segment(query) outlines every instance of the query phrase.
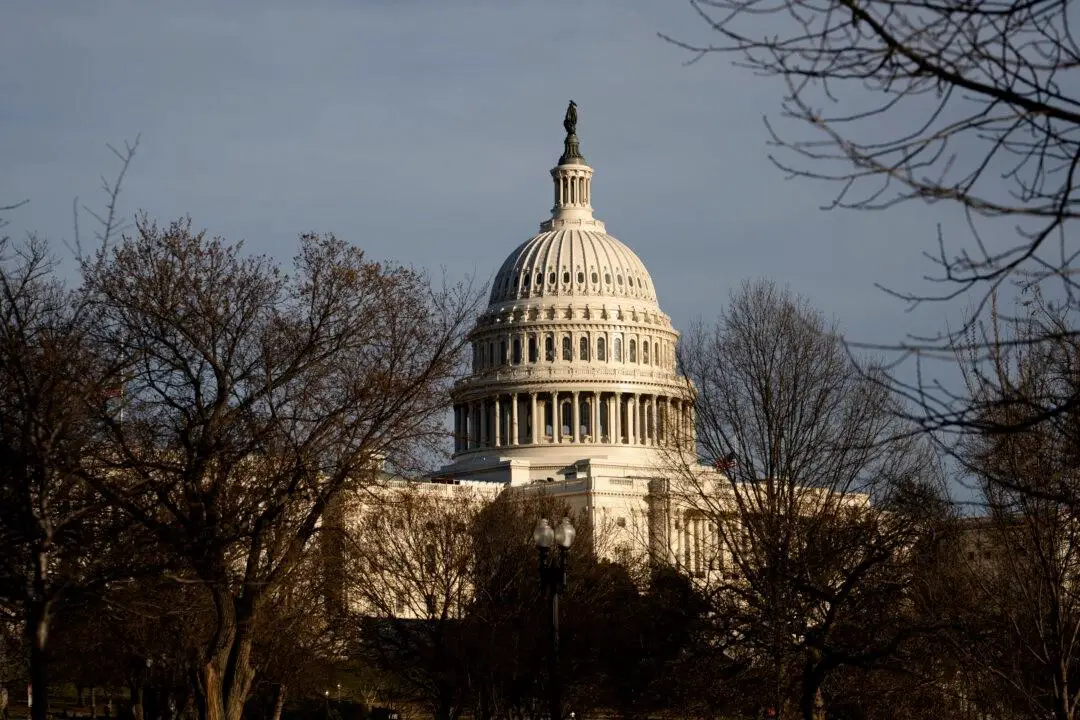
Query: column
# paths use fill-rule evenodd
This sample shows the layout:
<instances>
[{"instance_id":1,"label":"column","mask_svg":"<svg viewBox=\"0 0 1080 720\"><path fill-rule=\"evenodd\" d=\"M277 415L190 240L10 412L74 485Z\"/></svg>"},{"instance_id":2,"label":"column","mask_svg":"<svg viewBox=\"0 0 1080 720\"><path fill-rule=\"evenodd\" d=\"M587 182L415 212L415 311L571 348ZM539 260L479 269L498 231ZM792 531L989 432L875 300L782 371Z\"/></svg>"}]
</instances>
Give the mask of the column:
<instances>
[{"instance_id":1,"label":"column","mask_svg":"<svg viewBox=\"0 0 1080 720\"><path fill-rule=\"evenodd\" d=\"M672 419L674 416L673 407L674 409L674 402L672 398L666 398L665 419L665 438L668 445L674 444L675 438L672 426Z\"/></svg>"},{"instance_id":2,"label":"column","mask_svg":"<svg viewBox=\"0 0 1080 720\"><path fill-rule=\"evenodd\" d=\"M572 401L573 403L571 416L573 425L572 430L573 443L581 443L580 430L580 406L579 391L573 391L572 396Z\"/></svg>"},{"instance_id":3,"label":"column","mask_svg":"<svg viewBox=\"0 0 1080 720\"><path fill-rule=\"evenodd\" d=\"M540 423L538 416L537 392L529 392L531 408L530 410L531 426L531 444L538 444L538 430Z\"/></svg>"},{"instance_id":4,"label":"column","mask_svg":"<svg viewBox=\"0 0 1080 720\"><path fill-rule=\"evenodd\" d=\"M591 430L592 440L593 443L600 443L602 439L600 418L601 419L600 405L601 401L601 392L593 392L591 409L593 417Z\"/></svg>"},{"instance_id":5,"label":"column","mask_svg":"<svg viewBox=\"0 0 1080 720\"><path fill-rule=\"evenodd\" d=\"M659 432L658 403L657 397L654 393L651 397L651 406L652 424L650 438L650 444L654 446L659 445Z\"/></svg>"},{"instance_id":6,"label":"column","mask_svg":"<svg viewBox=\"0 0 1080 720\"><path fill-rule=\"evenodd\" d=\"M455 405L455 451L460 452L464 449L463 444L465 436L464 419L465 421L465 407L460 404Z\"/></svg>"},{"instance_id":7,"label":"column","mask_svg":"<svg viewBox=\"0 0 1080 720\"><path fill-rule=\"evenodd\" d=\"M486 401L482 400L478 402L479 413L479 439L480 447L487 447L488 443L488 423Z\"/></svg>"},{"instance_id":8,"label":"column","mask_svg":"<svg viewBox=\"0 0 1080 720\"><path fill-rule=\"evenodd\" d=\"M511 440L510 444L514 446L518 445L520 440L518 410L519 399L516 392L511 395L511 425L510 432Z\"/></svg>"},{"instance_id":9,"label":"column","mask_svg":"<svg viewBox=\"0 0 1080 720\"><path fill-rule=\"evenodd\" d=\"M496 397L493 402L493 414L494 418L493 429L493 447L500 447L501 433L501 420L502 416L501 407L499 396Z\"/></svg>"},{"instance_id":10,"label":"column","mask_svg":"<svg viewBox=\"0 0 1080 720\"><path fill-rule=\"evenodd\" d=\"M703 568L702 527L702 518L696 516L693 523L694 537L694 571L701 572Z\"/></svg>"},{"instance_id":11,"label":"column","mask_svg":"<svg viewBox=\"0 0 1080 720\"><path fill-rule=\"evenodd\" d=\"M622 430L621 393L617 392L613 396L614 404L614 427L612 433L612 442L616 444L621 444L622 440Z\"/></svg>"},{"instance_id":12,"label":"column","mask_svg":"<svg viewBox=\"0 0 1080 720\"><path fill-rule=\"evenodd\" d=\"M553 431L552 435L553 443L558 444L561 442L561 408L559 407L558 392L551 392Z\"/></svg>"},{"instance_id":13,"label":"column","mask_svg":"<svg viewBox=\"0 0 1080 720\"><path fill-rule=\"evenodd\" d=\"M631 421L629 444L637 444L639 441L640 427L639 422L640 394L634 393L632 397L633 410L630 416Z\"/></svg>"}]
</instances>

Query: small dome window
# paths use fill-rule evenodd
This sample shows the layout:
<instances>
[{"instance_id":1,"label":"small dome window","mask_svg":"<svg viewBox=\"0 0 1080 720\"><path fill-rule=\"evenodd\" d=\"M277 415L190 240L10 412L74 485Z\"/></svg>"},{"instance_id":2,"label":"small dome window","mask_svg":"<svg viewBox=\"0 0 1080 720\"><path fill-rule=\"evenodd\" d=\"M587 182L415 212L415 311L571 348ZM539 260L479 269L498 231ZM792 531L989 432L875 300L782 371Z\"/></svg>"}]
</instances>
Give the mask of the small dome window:
<instances>
[{"instance_id":1,"label":"small dome window","mask_svg":"<svg viewBox=\"0 0 1080 720\"><path fill-rule=\"evenodd\" d=\"M617 275L616 279L619 286L623 285L623 278L621 275Z\"/></svg>"},{"instance_id":2,"label":"small dome window","mask_svg":"<svg viewBox=\"0 0 1080 720\"><path fill-rule=\"evenodd\" d=\"M605 273L605 283L610 285L611 283L611 276L609 273Z\"/></svg>"},{"instance_id":3,"label":"small dome window","mask_svg":"<svg viewBox=\"0 0 1080 720\"><path fill-rule=\"evenodd\" d=\"M549 273L549 277L548 280L549 284L555 284L557 279L557 274L553 271Z\"/></svg>"},{"instance_id":4,"label":"small dome window","mask_svg":"<svg viewBox=\"0 0 1080 720\"><path fill-rule=\"evenodd\" d=\"M598 275L594 270L591 274L591 282L595 284L598 283Z\"/></svg>"},{"instance_id":5,"label":"small dome window","mask_svg":"<svg viewBox=\"0 0 1080 720\"><path fill-rule=\"evenodd\" d=\"M542 286L543 284L543 274L541 273L537 273L535 281L536 286Z\"/></svg>"},{"instance_id":6,"label":"small dome window","mask_svg":"<svg viewBox=\"0 0 1080 720\"><path fill-rule=\"evenodd\" d=\"M523 287L528 287L530 283L530 275L526 274L523 277Z\"/></svg>"},{"instance_id":7,"label":"small dome window","mask_svg":"<svg viewBox=\"0 0 1080 720\"><path fill-rule=\"evenodd\" d=\"M582 285L585 281L585 276L584 272L580 271L578 271L577 276L577 282Z\"/></svg>"},{"instance_id":8,"label":"small dome window","mask_svg":"<svg viewBox=\"0 0 1080 720\"><path fill-rule=\"evenodd\" d=\"M571 275L569 271L564 271L563 274L563 283L565 284L569 284L571 279Z\"/></svg>"}]
</instances>

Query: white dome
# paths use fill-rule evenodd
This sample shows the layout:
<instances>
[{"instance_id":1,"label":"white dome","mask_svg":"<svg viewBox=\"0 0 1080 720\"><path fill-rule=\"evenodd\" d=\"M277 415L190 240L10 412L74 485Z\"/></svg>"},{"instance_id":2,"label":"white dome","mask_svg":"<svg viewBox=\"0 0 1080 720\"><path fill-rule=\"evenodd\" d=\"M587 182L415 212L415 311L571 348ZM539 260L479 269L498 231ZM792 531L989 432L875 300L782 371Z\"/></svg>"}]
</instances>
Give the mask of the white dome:
<instances>
[{"instance_id":1,"label":"white dome","mask_svg":"<svg viewBox=\"0 0 1080 720\"><path fill-rule=\"evenodd\" d=\"M515 249L503 263L493 282L490 298L491 305L526 298L557 297L597 297L626 298L653 303L657 302L651 278L643 263L631 249L612 236L598 229L560 229L542 232Z\"/></svg>"}]
</instances>

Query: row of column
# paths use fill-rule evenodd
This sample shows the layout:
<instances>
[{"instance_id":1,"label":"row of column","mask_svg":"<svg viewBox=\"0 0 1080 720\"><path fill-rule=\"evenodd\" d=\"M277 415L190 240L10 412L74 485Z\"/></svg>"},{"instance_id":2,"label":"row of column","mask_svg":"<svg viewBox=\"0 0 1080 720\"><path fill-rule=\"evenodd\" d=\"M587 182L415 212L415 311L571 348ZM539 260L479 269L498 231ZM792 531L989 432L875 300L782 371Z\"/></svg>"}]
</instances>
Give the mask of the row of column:
<instances>
[{"instance_id":1,"label":"row of column","mask_svg":"<svg viewBox=\"0 0 1080 720\"><path fill-rule=\"evenodd\" d=\"M653 394L594 391L552 391L546 392L510 393L454 405L455 453L486 448L525 445L571 443L625 444L651 446L673 444L693 437L693 410L691 404L679 398Z\"/></svg>"}]
</instances>

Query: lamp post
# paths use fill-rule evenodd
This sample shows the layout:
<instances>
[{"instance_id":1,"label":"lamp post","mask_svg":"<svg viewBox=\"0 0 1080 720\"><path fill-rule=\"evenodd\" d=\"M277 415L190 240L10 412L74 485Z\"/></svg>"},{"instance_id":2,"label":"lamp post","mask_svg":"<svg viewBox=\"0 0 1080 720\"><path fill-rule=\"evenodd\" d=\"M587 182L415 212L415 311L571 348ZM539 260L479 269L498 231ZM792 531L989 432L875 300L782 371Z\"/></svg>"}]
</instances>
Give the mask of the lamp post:
<instances>
[{"instance_id":1,"label":"lamp post","mask_svg":"<svg viewBox=\"0 0 1080 720\"><path fill-rule=\"evenodd\" d=\"M561 690L558 670L559 636L558 620L559 612L558 606L560 593L565 590L566 580L566 563L567 553L575 538L575 530L568 518L564 517L557 527L553 529L546 518L541 518L534 529L533 538L539 554L539 570L542 590L550 596L550 638L551 644L549 658L549 708L550 720L561 720ZM558 549L552 553L553 546Z\"/></svg>"}]
</instances>

